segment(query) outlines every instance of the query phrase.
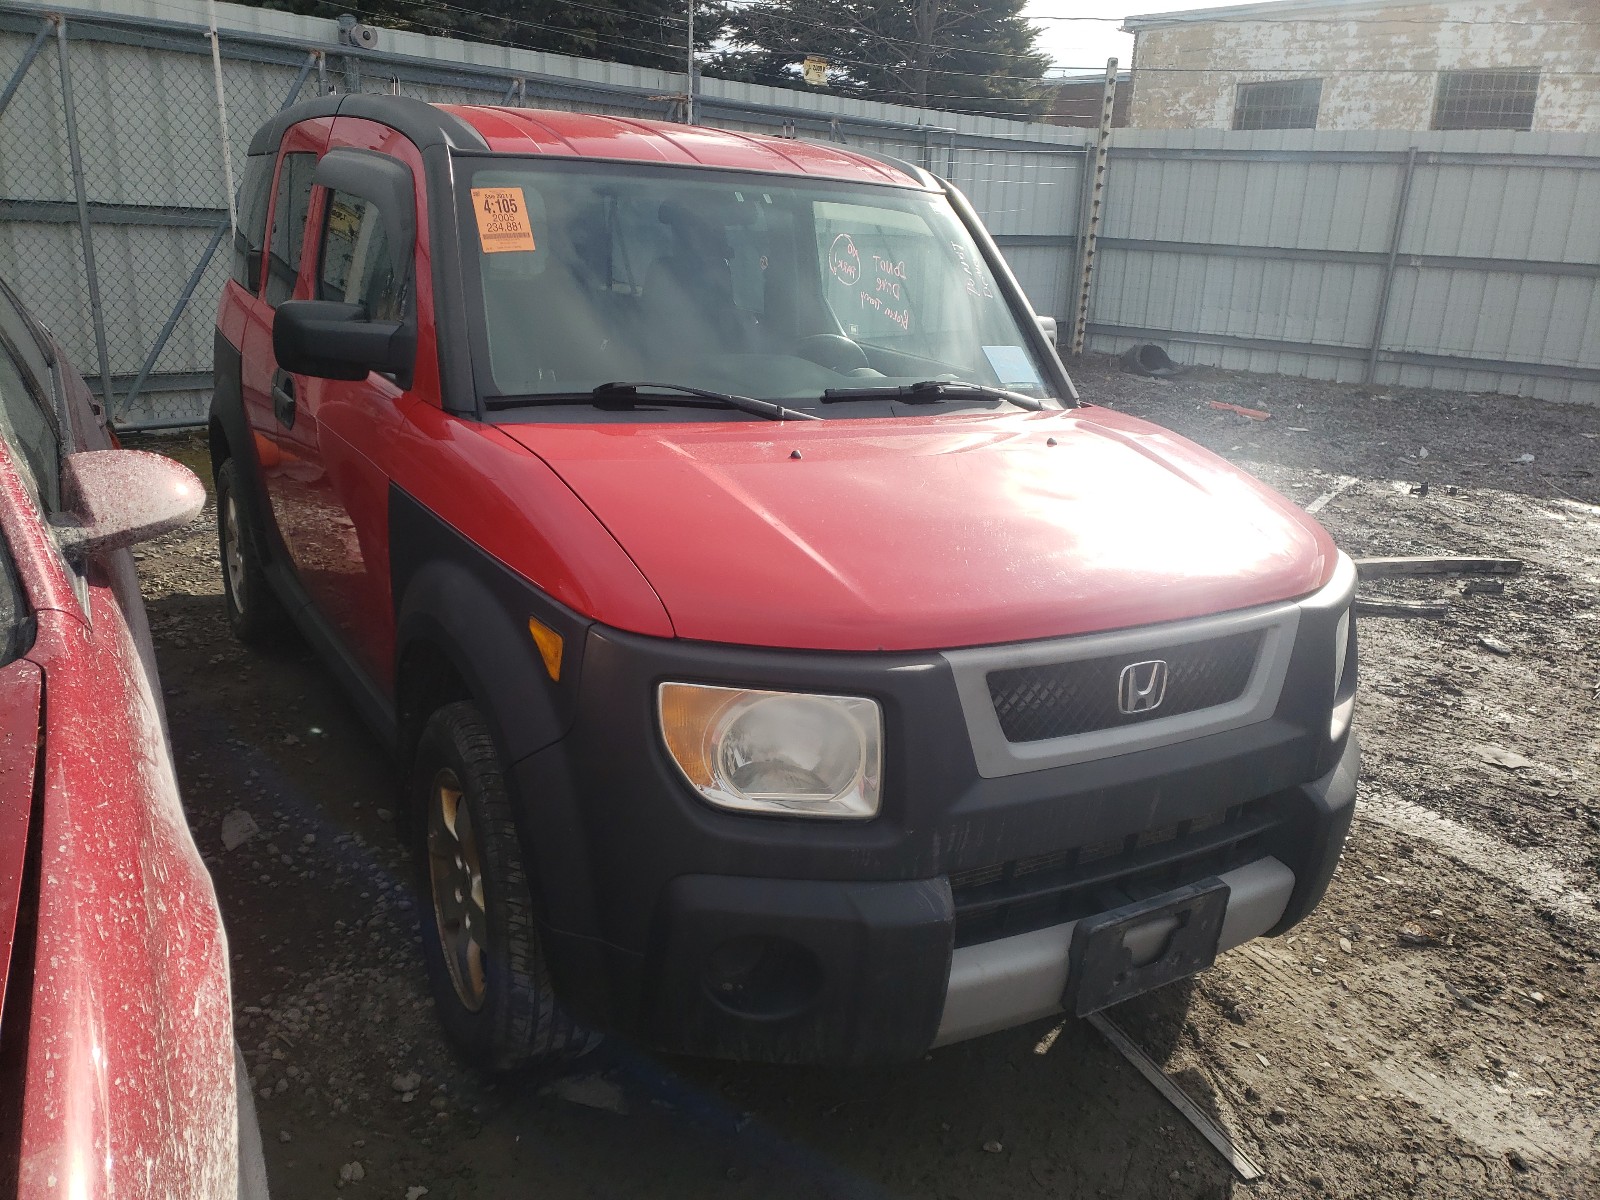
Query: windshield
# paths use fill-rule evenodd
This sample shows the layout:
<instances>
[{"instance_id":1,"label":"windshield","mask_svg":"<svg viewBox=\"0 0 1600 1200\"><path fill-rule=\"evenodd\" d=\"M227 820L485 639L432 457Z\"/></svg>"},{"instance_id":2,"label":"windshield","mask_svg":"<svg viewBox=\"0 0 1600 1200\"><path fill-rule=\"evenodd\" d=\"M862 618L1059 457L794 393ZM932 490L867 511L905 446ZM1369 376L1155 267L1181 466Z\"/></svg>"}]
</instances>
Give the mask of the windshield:
<instances>
[{"instance_id":1,"label":"windshield","mask_svg":"<svg viewBox=\"0 0 1600 1200\"><path fill-rule=\"evenodd\" d=\"M470 291L482 308L474 335L481 387L488 397L580 397L611 381L657 381L771 400L832 417L870 405L821 405L825 391L894 389L931 380L980 385L1047 399L1057 394L980 252L944 197L907 188L857 186L782 177L604 163L499 158L463 161L461 206ZM949 407L995 407L1004 401L947 388L936 401Z\"/></svg>"}]
</instances>

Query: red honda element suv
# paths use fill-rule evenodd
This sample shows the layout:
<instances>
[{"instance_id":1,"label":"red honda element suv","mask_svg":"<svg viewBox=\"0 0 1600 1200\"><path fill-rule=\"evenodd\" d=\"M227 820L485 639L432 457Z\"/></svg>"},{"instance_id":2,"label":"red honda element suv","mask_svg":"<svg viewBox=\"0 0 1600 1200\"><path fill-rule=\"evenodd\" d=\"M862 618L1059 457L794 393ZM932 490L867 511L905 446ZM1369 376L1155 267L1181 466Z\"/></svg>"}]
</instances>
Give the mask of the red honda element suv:
<instances>
[{"instance_id":1,"label":"red honda element suv","mask_svg":"<svg viewBox=\"0 0 1600 1200\"><path fill-rule=\"evenodd\" d=\"M1315 521L1218 458L1154 426L1080 403L1040 321L961 193L915 166L826 145L610 117L347 96L296 105L259 132L250 147L232 279L219 306L211 434L228 610L238 636L255 643L298 625L398 757L424 887L424 945L443 1026L469 1059L494 1068L578 1052L606 1029L673 1051L784 1062L887 1060L1056 1013L1085 1014L1206 967L1220 950L1291 927L1319 901L1338 858L1355 799L1353 568Z\"/></svg>"}]
</instances>

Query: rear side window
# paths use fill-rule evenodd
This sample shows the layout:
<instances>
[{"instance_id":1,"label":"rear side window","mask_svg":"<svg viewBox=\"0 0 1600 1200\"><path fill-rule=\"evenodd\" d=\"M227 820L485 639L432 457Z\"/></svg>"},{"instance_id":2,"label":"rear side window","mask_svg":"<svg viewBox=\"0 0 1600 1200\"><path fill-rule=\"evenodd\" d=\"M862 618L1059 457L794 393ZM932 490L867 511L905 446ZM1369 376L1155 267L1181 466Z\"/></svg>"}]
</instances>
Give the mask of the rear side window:
<instances>
[{"instance_id":1,"label":"rear side window","mask_svg":"<svg viewBox=\"0 0 1600 1200\"><path fill-rule=\"evenodd\" d=\"M265 300L274 307L292 297L300 266L306 220L309 208L316 157L312 152L298 152L285 155L282 160L274 205Z\"/></svg>"},{"instance_id":2,"label":"rear side window","mask_svg":"<svg viewBox=\"0 0 1600 1200\"><path fill-rule=\"evenodd\" d=\"M271 195L273 158L268 154L252 156L248 159L238 198L237 226L235 231L232 278L253 295L259 294L262 256L266 240L266 226Z\"/></svg>"},{"instance_id":3,"label":"rear side window","mask_svg":"<svg viewBox=\"0 0 1600 1200\"><path fill-rule=\"evenodd\" d=\"M406 279L396 275L379 207L373 201L335 190L327 203L318 291L319 299L364 305L368 319L379 321L403 320L407 298Z\"/></svg>"}]
</instances>

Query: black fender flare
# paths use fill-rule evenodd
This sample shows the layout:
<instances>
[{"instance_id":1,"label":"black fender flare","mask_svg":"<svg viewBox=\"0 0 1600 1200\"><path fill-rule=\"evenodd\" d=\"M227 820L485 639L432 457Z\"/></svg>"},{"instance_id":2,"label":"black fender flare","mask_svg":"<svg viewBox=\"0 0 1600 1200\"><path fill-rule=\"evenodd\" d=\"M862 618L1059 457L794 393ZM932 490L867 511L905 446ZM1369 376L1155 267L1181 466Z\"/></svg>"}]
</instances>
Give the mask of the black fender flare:
<instances>
[{"instance_id":1,"label":"black fender flare","mask_svg":"<svg viewBox=\"0 0 1600 1200\"><path fill-rule=\"evenodd\" d=\"M435 693L447 700L470 699L482 710L500 751L519 835L532 874L542 920L562 931L587 931L595 927L587 832L560 744L573 725L589 627L594 622L562 606L488 554L397 487L390 486L390 555L396 607L395 696L401 771L410 773L410 749L427 715L429 687L415 672L444 666L465 694ZM531 617L563 638L559 678L552 679L528 626ZM583 973L557 952L549 963L560 990L569 991Z\"/></svg>"}]
</instances>

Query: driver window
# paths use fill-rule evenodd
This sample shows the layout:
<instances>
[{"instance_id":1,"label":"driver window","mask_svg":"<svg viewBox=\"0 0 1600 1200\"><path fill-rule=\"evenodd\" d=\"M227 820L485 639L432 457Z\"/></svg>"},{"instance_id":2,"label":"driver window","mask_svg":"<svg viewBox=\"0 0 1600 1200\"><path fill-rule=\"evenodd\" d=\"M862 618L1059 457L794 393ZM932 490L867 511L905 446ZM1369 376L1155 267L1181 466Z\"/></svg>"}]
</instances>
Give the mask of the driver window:
<instances>
[{"instance_id":1,"label":"driver window","mask_svg":"<svg viewBox=\"0 0 1600 1200\"><path fill-rule=\"evenodd\" d=\"M283 156L279 170L270 241L265 299L270 306L275 307L292 296L299 272L305 228L308 215L316 156L308 152L293 152Z\"/></svg>"}]
</instances>

